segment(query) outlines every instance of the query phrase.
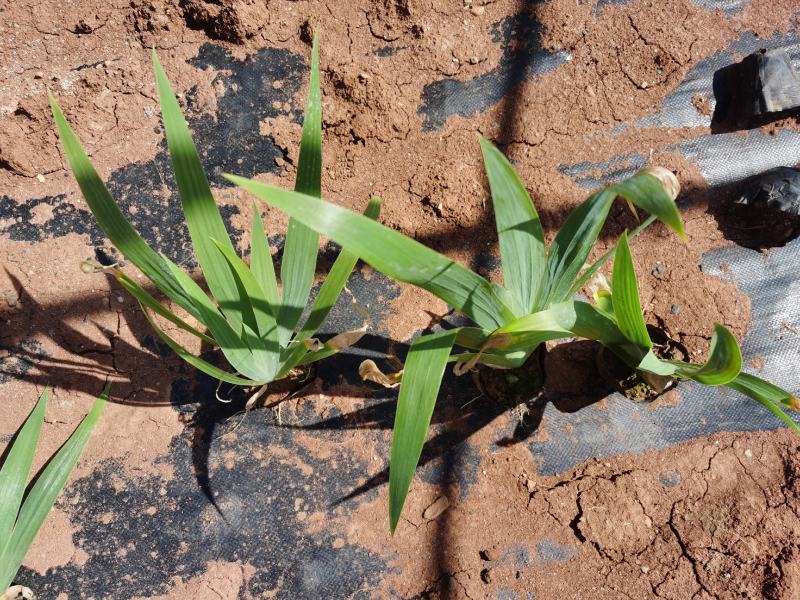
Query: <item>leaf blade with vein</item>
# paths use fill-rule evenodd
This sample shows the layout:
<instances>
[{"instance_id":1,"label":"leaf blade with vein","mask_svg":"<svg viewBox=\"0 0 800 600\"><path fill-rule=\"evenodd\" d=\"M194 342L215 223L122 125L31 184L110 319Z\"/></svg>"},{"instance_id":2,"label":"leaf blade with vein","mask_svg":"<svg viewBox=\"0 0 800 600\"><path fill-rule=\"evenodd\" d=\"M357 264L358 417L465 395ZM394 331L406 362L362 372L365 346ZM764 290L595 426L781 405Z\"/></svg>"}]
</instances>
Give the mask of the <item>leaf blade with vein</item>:
<instances>
[{"instance_id":1,"label":"leaf blade with vein","mask_svg":"<svg viewBox=\"0 0 800 600\"><path fill-rule=\"evenodd\" d=\"M653 175L641 171L632 177L592 195L571 213L551 244L545 281L545 292L540 306L546 306L552 303L566 300L570 297L578 275L584 267L587 258L599 235L613 201L617 196L621 196L634 205L648 211L683 236L684 232L677 205L664 188L663 184Z\"/></svg>"},{"instance_id":2,"label":"leaf blade with vein","mask_svg":"<svg viewBox=\"0 0 800 600\"><path fill-rule=\"evenodd\" d=\"M273 306L278 307L280 300L273 260L263 222L254 201L252 205L251 252L251 270L264 291L268 302Z\"/></svg>"},{"instance_id":3,"label":"leaf blade with vein","mask_svg":"<svg viewBox=\"0 0 800 600\"><path fill-rule=\"evenodd\" d=\"M97 173L75 134L70 127L54 98L50 96L51 108L68 163L78 183L84 198L104 233L126 258L139 268L163 293L195 317L199 314L192 303L175 280L159 255L142 239L119 209Z\"/></svg>"},{"instance_id":4,"label":"leaf blade with vein","mask_svg":"<svg viewBox=\"0 0 800 600\"><path fill-rule=\"evenodd\" d=\"M316 268L319 239L318 233L297 219L290 218L285 241L283 258L281 264L281 278L283 285L283 300L278 318L280 343L283 347L288 343L307 303L313 283ZM312 49L312 63L308 97L303 125L295 191L316 198L321 197L321 167L322 163L321 140L321 95L319 81L319 60L317 39L315 34Z\"/></svg>"},{"instance_id":5,"label":"leaf blade with vein","mask_svg":"<svg viewBox=\"0 0 800 600\"><path fill-rule=\"evenodd\" d=\"M193 249L211 293L225 312L255 328L255 318L242 301L234 276L228 264L220 254L211 240L216 239L235 251L211 191L196 148L174 92L154 50L153 63L161 106L162 118L170 157L188 230L192 241Z\"/></svg>"},{"instance_id":6,"label":"leaf blade with vein","mask_svg":"<svg viewBox=\"0 0 800 600\"><path fill-rule=\"evenodd\" d=\"M277 370L279 355L278 330L274 312L276 308L270 305L262 288L251 271L235 252L225 245L214 240L220 253L224 256L237 279L237 284L242 286L242 301L250 304L250 310L254 315L257 328L250 337L255 337L251 346L252 352L260 351L257 358L263 358L265 372L272 374L263 378L271 379Z\"/></svg>"},{"instance_id":7,"label":"leaf blade with vein","mask_svg":"<svg viewBox=\"0 0 800 600\"><path fill-rule=\"evenodd\" d=\"M300 341L310 338L320 328L338 299L348 280L358 260L359 256L342 248L320 288L307 319L294 339ZM373 197L368 204L364 212L365 216L374 220L378 218L380 210L380 201L377 197Z\"/></svg>"},{"instance_id":8,"label":"leaf blade with vein","mask_svg":"<svg viewBox=\"0 0 800 600\"><path fill-rule=\"evenodd\" d=\"M448 358L457 334L453 329L417 338L410 347L403 375L403 382L401 386L393 431L389 483L390 528L393 534L397 526L401 512L423 448L440 384Z\"/></svg>"},{"instance_id":9,"label":"leaf blade with vein","mask_svg":"<svg viewBox=\"0 0 800 600\"><path fill-rule=\"evenodd\" d=\"M632 257L627 239L627 233L623 232L617 245L612 275L612 290L613 296L612 305L617 324L625 337L645 350L649 350L653 346L645 323L640 301L637 282Z\"/></svg>"},{"instance_id":10,"label":"leaf blade with vein","mask_svg":"<svg viewBox=\"0 0 800 600\"><path fill-rule=\"evenodd\" d=\"M724 385L747 396L763 405L781 419L787 425L796 432L800 434L800 426L782 410L782 406L797 411L800 407L800 400L792 394L762 379L747 373L741 372L736 377Z\"/></svg>"},{"instance_id":11,"label":"leaf blade with vein","mask_svg":"<svg viewBox=\"0 0 800 600\"><path fill-rule=\"evenodd\" d=\"M499 241L505 285L516 297L525 314L534 309L541 288L547 260L543 230L537 213L528 193L508 159L493 145L487 139L481 138L480 143L486 172L490 186Z\"/></svg>"},{"instance_id":12,"label":"leaf blade with vein","mask_svg":"<svg viewBox=\"0 0 800 600\"><path fill-rule=\"evenodd\" d=\"M709 356L704 364L698 368L679 371L680 373L706 385L713 386L724 385L734 380L740 373L742 366L742 355L736 339L728 329L717 322L712 337Z\"/></svg>"},{"instance_id":13,"label":"leaf blade with vein","mask_svg":"<svg viewBox=\"0 0 800 600\"><path fill-rule=\"evenodd\" d=\"M66 483L77 462L80 455L94 428L107 401L110 384L108 384L103 393L95 402L92 408L61 448L41 471L27 494L18 514L9 542L0 558L0 589L7 589L23 561L26 553L43 522Z\"/></svg>"},{"instance_id":14,"label":"leaf blade with vein","mask_svg":"<svg viewBox=\"0 0 800 600\"><path fill-rule=\"evenodd\" d=\"M14 524L22 502L27 480L31 467L44 418L50 388L45 388L31 413L16 436L0 469L0 556L10 540L10 535L13 530ZM0 589L6 589L0 584Z\"/></svg>"},{"instance_id":15,"label":"leaf blade with vein","mask_svg":"<svg viewBox=\"0 0 800 600\"><path fill-rule=\"evenodd\" d=\"M245 339L245 330L235 330L196 282L176 265L165 258L165 261L178 282L193 300L201 316L201 320L209 329L224 355L234 369L250 379L259 380L263 379L261 371L257 367L251 349Z\"/></svg>"},{"instance_id":16,"label":"leaf blade with vein","mask_svg":"<svg viewBox=\"0 0 800 600\"><path fill-rule=\"evenodd\" d=\"M230 180L266 202L299 219L357 255L363 260L392 278L421 287L438 296L488 330L492 330L515 318L513 312L497 298L488 281L461 265L409 238L368 218L327 202L309 197L295 199L296 193L241 177L224 175Z\"/></svg>"}]
</instances>

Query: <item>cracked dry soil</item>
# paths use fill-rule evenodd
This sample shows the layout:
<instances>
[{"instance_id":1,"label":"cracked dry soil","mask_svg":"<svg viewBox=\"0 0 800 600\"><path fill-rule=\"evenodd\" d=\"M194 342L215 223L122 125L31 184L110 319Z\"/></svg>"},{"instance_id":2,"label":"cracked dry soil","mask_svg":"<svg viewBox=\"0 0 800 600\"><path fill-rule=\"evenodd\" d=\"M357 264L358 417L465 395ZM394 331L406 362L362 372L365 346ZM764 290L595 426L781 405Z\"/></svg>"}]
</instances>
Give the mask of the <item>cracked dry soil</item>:
<instances>
[{"instance_id":1,"label":"cracked dry soil","mask_svg":"<svg viewBox=\"0 0 800 600\"><path fill-rule=\"evenodd\" d=\"M156 46L187 113L236 244L246 248L251 199L222 185L215 172L222 167L289 187L295 174L310 32L320 28L325 150L324 193L347 207L360 208L371 193L384 198L383 222L498 280L497 249L477 140L479 133L498 141L517 166L538 208L549 240L569 210L588 194L570 169L632 152L675 170L690 201L683 210L689 240L683 245L655 226L642 236L633 250L648 322L666 329L700 360L709 347L706 327L719 320L743 339L749 329L750 299L733 284L699 269L702 253L729 243L714 210L738 189L711 190L696 166L673 148L676 143L709 134L708 126L640 127L700 62L725 49L744 32L767 38L796 30L797 0L753 0L731 14L692 0L495 0L361 0L337 3L284 0L88 0L70 3L24 0L0 5L0 263L0 390L10 401L0 415L0 442L6 444L46 383L57 386L48 414L40 461L66 438L106 379L114 380L116 400L140 406L110 405L76 473L76 481L114 461L113 493L125 495L150 477L169 487L179 469L166 460L192 420L171 407L182 388L193 389L195 374L156 342L133 302L108 278L80 276L78 264L105 245L64 165L47 110L46 90L54 91L98 168L148 241L189 267L191 257L166 161L148 50ZM537 475L537 459L524 444L499 448L515 417L506 415L477 430L466 443L477 476L442 486L418 477L396 537L386 535L386 486L355 501L302 520L297 510L278 515L304 553L328 535L336 552L367 548L385 568L342 588L342 598L488 598L500 600L745 598L800 599L800 497L798 441L786 431L714 435L655 452L591 461L553 478ZM148 596L166 599L263 597L315 597L258 577L288 549L255 545L192 567L191 575L159 574L147 558L113 547L104 570L148 570L159 588ZM44 527L26 567L41 576L90 564L80 516L91 509L62 505ZM425 293L386 287L391 311L379 334L406 343L426 320L446 314L446 307ZM371 392L344 373L338 386L317 380L305 401L311 412L356 412ZM384 468L389 439L385 431L339 431L364 478ZM340 440L319 432L291 438L288 447L258 448L267 463L301 443L317 460L309 472L335 472ZM596 251L604 252L635 220L616 206ZM284 215L265 209L277 252L287 224ZM98 522L126 542L126 531L101 515ZM798 129L797 119L787 118L762 130ZM436 96L441 90L461 90L460 99ZM339 485L346 491L360 483L354 476ZM320 490L295 493L314 498Z\"/></svg>"},{"instance_id":2,"label":"cracked dry soil","mask_svg":"<svg viewBox=\"0 0 800 600\"><path fill-rule=\"evenodd\" d=\"M663 459L649 456L614 465L596 464L581 470L570 480L531 494L529 509L563 526L567 523L578 541L591 546L588 562L581 561L583 569L597 568L604 586L623 597L694 598L761 597L773 599L797 597L800 592L797 576L800 565L796 535L800 529L800 513L797 444L791 437L763 436L722 436L676 449L680 457L669 461L667 469Z\"/></svg>"},{"instance_id":3,"label":"cracked dry soil","mask_svg":"<svg viewBox=\"0 0 800 600\"><path fill-rule=\"evenodd\" d=\"M398 528L397 541L404 547L418 547L420 555L410 559L410 569L432 579L420 596L424 598L568 598L629 599L657 598L673 600L755 598L790 600L800 596L800 465L798 441L787 430L777 433L719 434L665 451L591 461L559 477L545 478L530 474L523 453L513 449L500 450L482 463L482 477L464 501L454 501L438 521L419 520L419 505L412 500L408 519ZM420 589L400 575L391 578L404 598L420 594ZM450 535L449 548L442 552L429 542L438 536ZM436 573L429 565L435 557L443 569ZM362 508L358 518L366 518L371 510Z\"/></svg>"}]
</instances>

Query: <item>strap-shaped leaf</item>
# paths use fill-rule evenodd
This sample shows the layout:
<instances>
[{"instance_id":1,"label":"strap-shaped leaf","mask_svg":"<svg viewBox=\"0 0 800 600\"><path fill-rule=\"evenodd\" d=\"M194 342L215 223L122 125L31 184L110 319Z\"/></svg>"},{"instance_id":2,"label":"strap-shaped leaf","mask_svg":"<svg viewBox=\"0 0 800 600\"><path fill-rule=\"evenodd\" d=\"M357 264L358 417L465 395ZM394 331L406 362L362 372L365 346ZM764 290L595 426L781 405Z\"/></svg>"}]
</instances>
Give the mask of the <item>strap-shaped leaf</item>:
<instances>
[{"instance_id":1,"label":"strap-shaped leaf","mask_svg":"<svg viewBox=\"0 0 800 600\"><path fill-rule=\"evenodd\" d=\"M110 383L70 437L40 473L24 500L15 524L8 544L0 557L0 589L7 589L19 568L30 545L65 484L94 428L107 401L110 387Z\"/></svg>"},{"instance_id":2,"label":"strap-shaped leaf","mask_svg":"<svg viewBox=\"0 0 800 600\"><path fill-rule=\"evenodd\" d=\"M627 239L627 233L623 233L618 243L613 268L612 280L613 300L613 309L617 324L626 338L638 346L646 350L651 349L652 343L643 316L633 262Z\"/></svg>"},{"instance_id":3,"label":"strap-shaped leaf","mask_svg":"<svg viewBox=\"0 0 800 600\"><path fill-rule=\"evenodd\" d=\"M612 185L608 189L624 198L630 203L646 211L675 231L680 237L685 238L685 233L679 211L673 197L665 188L665 183L653 174L645 170L622 182ZM672 174L668 173L677 187L677 181ZM674 192L676 197L678 192L676 188Z\"/></svg>"},{"instance_id":4,"label":"strap-shaped leaf","mask_svg":"<svg viewBox=\"0 0 800 600\"><path fill-rule=\"evenodd\" d=\"M727 385L732 388L742 392L751 397L760 396L767 399L772 402L778 404L795 411L800 411L800 400L796 396L785 390L769 382L750 374L741 371L734 380L730 381Z\"/></svg>"},{"instance_id":5,"label":"strap-shaped leaf","mask_svg":"<svg viewBox=\"0 0 800 600\"><path fill-rule=\"evenodd\" d=\"M290 218L286 236L281 267L281 278L283 286L283 300L278 318L280 343L283 347L288 343L306 305L313 283L316 268L319 239L318 233L298 219ZM321 140L321 97L319 79L319 63L317 39L316 34L313 39L311 73L308 97L304 118L295 190L300 193L317 198L321 197L321 167L322 163ZM295 201L302 202L302 197L298 196Z\"/></svg>"},{"instance_id":6,"label":"strap-shaped leaf","mask_svg":"<svg viewBox=\"0 0 800 600\"><path fill-rule=\"evenodd\" d=\"M512 294L509 290L495 282L491 282L490 287L501 303L509 307L515 318L525 314L529 311L524 310L516 296Z\"/></svg>"},{"instance_id":7,"label":"strap-shaped leaf","mask_svg":"<svg viewBox=\"0 0 800 600\"><path fill-rule=\"evenodd\" d=\"M423 447L446 364L456 337L456 331L449 330L418 338L412 343L406 360L395 419L392 443L389 483L390 530L395 531Z\"/></svg>"},{"instance_id":8,"label":"strap-shaped leaf","mask_svg":"<svg viewBox=\"0 0 800 600\"><path fill-rule=\"evenodd\" d=\"M159 255L140 237L120 210L103 183L53 97L50 95L50 105L68 163L78 183L85 200L101 228L111 241L125 257L140 269L162 292L192 315L198 317L197 311L178 283L174 279Z\"/></svg>"},{"instance_id":9,"label":"strap-shaped leaf","mask_svg":"<svg viewBox=\"0 0 800 600\"><path fill-rule=\"evenodd\" d=\"M252 208L251 259L251 270L264 292L266 298L270 305L277 311L280 300L272 257L263 222L254 202Z\"/></svg>"},{"instance_id":10,"label":"strap-shaped leaf","mask_svg":"<svg viewBox=\"0 0 800 600\"><path fill-rule=\"evenodd\" d=\"M515 318L512 310L498 298L488 281L461 265L409 238L364 216L352 212L331 203L307 196L298 197L297 193L244 178L226 175L229 180L330 238L387 276L426 289L475 321L478 325L490 331Z\"/></svg>"},{"instance_id":11,"label":"strap-shaped leaf","mask_svg":"<svg viewBox=\"0 0 800 600\"><path fill-rule=\"evenodd\" d=\"M685 367L678 370L679 374L709 386L716 386L726 384L735 379L742 369L742 357L740 349L735 337L726 327L717 323L713 332L709 356L705 364L699 367Z\"/></svg>"},{"instance_id":12,"label":"strap-shaped leaf","mask_svg":"<svg viewBox=\"0 0 800 600\"><path fill-rule=\"evenodd\" d=\"M358 260L358 256L346 249L342 249L321 286L314 302L309 316L301 329L295 337L296 340L300 341L310 338L321 326L343 290ZM379 198L373 197L369 202L364 212L365 217L375 220L379 217L381 203Z\"/></svg>"},{"instance_id":13,"label":"strap-shaped leaf","mask_svg":"<svg viewBox=\"0 0 800 600\"><path fill-rule=\"evenodd\" d=\"M232 272L226 260L217 250L212 238L217 240L234 250L218 208L212 194L196 148L177 100L154 50L153 63L161 106L163 122L170 156L180 196L186 223L192 240L193 248L210 290L225 313L256 328L253 312L247 312Z\"/></svg>"},{"instance_id":14,"label":"strap-shaped leaf","mask_svg":"<svg viewBox=\"0 0 800 600\"><path fill-rule=\"evenodd\" d=\"M482 137L480 141L487 176L490 186L501 255L505 286L516 298L524 314L533 310L541 287L547 260L543 229L531 198L508 159L493 145Z\"/></svg>"},{"instance_id":15,"label":"strap-shaped leaf","mask_svg":"<svg viewBox=\"0 0 800 600\"><path fill-rule=\"evenodd\" d=\"M728 382L727 386L757 401L777 416L796 432L800 434L800 428L796 422L782 410L782 406L796 411L800 409L800 401L793 394L755 376L741 372L733 380Z\"/></svg>"},{"instance_id":16,"label":"strap-shaped leaf","mask_svg":"<svg viewBox=\"0 0 800 600\"><path fill-rule=\"evenodd\" d=\"M598 259L585 270L572 286L569 292L569 297L571 297L579 291L594 275L607 260L613 257L616 252L617 247L614 245ZM657 220L656 215L651 215L630 233L629 238L632 240L637 237L648 227Z\"/></svg>"},{"instance_id":17,"label":"strap-shaped leaf","mask_svg":"<svg viewBox=\"0 0 800 600\"><path fill-rule=\"evenodd\" d=\"M537 308L543 308L551 304L567 300L569 291L582 268L591 249L594 245L605 221L616 194L608 189L592 195L572 212L560 229L551 245L548 257L547 271L545 277L545 287Z\"/></svg>"},{"instance_id":18,"label":"strap-shaped leaf","mask_svg":"<svg viewBox=\"0 0 800 600\"><path fill-rule=\"evenodd\" d=\"M175 277L184 290L192 299L200 315L200 319L208 328L228 361L235 370L248 378L258 381L268 379L269 375L255 359L248 344L245 340L246 333L243 322L236 323L237 329L233 328L211 301L199 285L176 265L164 257L165 261Z\"/></svg>"},{"instance_id":19,"label":"strap-shaped leaf","mask_svg":"<svg viewBox=\"0 0 800 600\"><path fill-rule=\"evenodd\" d=\"M577 336L597 341L613 350L622 352L628 364L636 368L645 353L629 341L622 333L614 322L588 303L580 301L568 301L551 306L549 309L527 315L493 332L486 342L493 348L504 351L531 349L545 341Z\"/></svg>"},{"instance_id":20,"label":"strap-shaped leaf","mask_svg":"<svg viewBox=\"0 0 800 600\"><path fill-rule=\"evenodd\" d=\"M484 352L464 352L451 355L448 359L448 363L456 363L465 364L473 362L478 362L481 364L507 369L512 369L521 367L529 357L531 353L522 351L515 351L506 353Z\"/></svg>"},{"instance_id":21,"label":"strap-shaped leaf","mask_svg":"<svg viewBox=\"0 0 800 600\"><path fill-rule=\"evenodd\" d=\"M266 373L274 373L277 369L279 354L278 334L275 316L276 307L270 305L263 290L250 270L234 251L222 244L215 241L218 248L230 265L237 279L237 283L242 289L242 300L250 304L250 309L255 316L257 328L252 334L257 338L249 344L252 350L263 349L263 367Z\"/></svg>"},{"instance_id":22,"label":"strap-shaped leaf","mask_svg":"<svg viewBox=\"0 0 800 600\"><path fill-rule=\"evenodd\" d=\"M151 295L134 281L118 270L115 276L121 285L144 306L166 319L185 331L197 337L203 341L213 346L217 345L215 341L187 323L182 319L166 308Z\"/></svg>"},{"instance_id":23,"label":"strap-shaped leaf","mask_svg":"<svg viewBox=\"0 0 800 600\"><path fill-rule=\"evenodd\" d=\"M146 306L141 305L144 314L151 326L159 336L179 357L192 366L202 372L218 380L235 385L251 387L262 385L268 381L264 380L254 380L241 377L231 374L194 355L181 345L164 331L152 317L149 310Z\"/></svg>"},{"instance_id":24,"label":"strap-shaped leaf","mask_svg":"<svg viewBox=\"0 0 800 600\"><path fill-rule=\"evenodd\" d=\"M545 287L539 306L545 307L552 303L564 301L570 297L578 275L583 268L587 258L599 235L613 201L619 194L632 204L648 211L683 236L684 232L678 209L674 201L665 190L661 182L653 175L642 172L622 182L590 196L587 200L573 211L559 231L550 248Z\"/></svg>"},{"instance_id":25,"label":"strap-shaped leaf","mask_svg":"<svg viewBox=\"0 0 800 600\"><path fill-rule=\"evenodd\" d=\"M22 501L28 477L33 460L43 421L50 389L46 387L26 421L17 434L16 438L10 448L0 471L0 555L2 555L9 541ZM0 585L0 589L6 590L4 586Z\"/></svg>"}]
</instances>

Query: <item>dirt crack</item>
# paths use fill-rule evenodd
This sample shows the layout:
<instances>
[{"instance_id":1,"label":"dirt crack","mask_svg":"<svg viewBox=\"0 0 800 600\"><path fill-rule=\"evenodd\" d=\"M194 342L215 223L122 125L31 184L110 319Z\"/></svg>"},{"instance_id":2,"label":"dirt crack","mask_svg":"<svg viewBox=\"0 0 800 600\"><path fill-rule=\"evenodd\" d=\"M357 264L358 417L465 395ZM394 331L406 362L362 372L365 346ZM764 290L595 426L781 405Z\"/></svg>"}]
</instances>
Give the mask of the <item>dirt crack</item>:
<instances>
[{"instance_id":1,"label":"dirt crack","mask_svg":"<svg viewBox=\"0 0 800 600\"><path fill-rule=\"evenodd\" d=\"M677 502L672 505L670 512L670 517L667 524L676 540L681 551L681 556L688 560L692 568L696 582L702 590L706 592L709 596L713 597L713 595L707 587L701 577L700 570L697 559L690 553L687 545L683 539L680 532L674 522L676 508L680 502Z\"/></svg>"}]
</instances>

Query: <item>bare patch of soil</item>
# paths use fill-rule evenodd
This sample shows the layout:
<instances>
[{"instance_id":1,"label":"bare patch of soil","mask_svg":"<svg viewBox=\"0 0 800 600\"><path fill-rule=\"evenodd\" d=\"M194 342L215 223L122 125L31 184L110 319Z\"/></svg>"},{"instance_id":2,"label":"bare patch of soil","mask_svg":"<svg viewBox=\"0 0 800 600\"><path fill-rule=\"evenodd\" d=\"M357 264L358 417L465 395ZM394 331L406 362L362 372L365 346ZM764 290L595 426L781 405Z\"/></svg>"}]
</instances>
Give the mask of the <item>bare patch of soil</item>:
<instances>
[{"instance_id":1,"label":"bare patch of soil","mask_svg":"<svg viewBox=\"0 0 800 600\"><path fill-rule=\"evenodd\" d=\"M220 561L214 561L207 564L207 571L200 576L184 581L178 576L173 576L174 588L167 594L149 597L152 600L179 600L187 598L217 597L222 598L231 598L238 597L242 586L247 578L252 575L252 568L234 563L227 563ZM143 598L135 598L132 600L146 600Z\"/></svg>"},{"instance_id":2,"label":"bare patch of soil","mask_svg":"<svg viewBox=\"0 0 800 600\"><path fill-rule=\"evenodd\" d=\"M789 431L778 433L732 434L716 435L665 451L591 461L558 478L537 477L530 457L515 446L484 454L480 478L464 499L453 489L446 492L450 504L436 519L425 519L425 509L443 492L416 481L396 536L389 541L383 532L387 522L385 493L358 508L356 520L370 522L372 527L351 529L350 540L396 556L397 576L392 576L388 585L403 597L493 598L504 590L523 598L532 593L539 599L584 598L588 589L597 598L763 598L789 600L798 590L796 533L800 527L798 441ZM481 444L489 436L477 435L474 442ZM419 574L415 579L402 575L412 572Z\"/></svg>"}]
</instances>

